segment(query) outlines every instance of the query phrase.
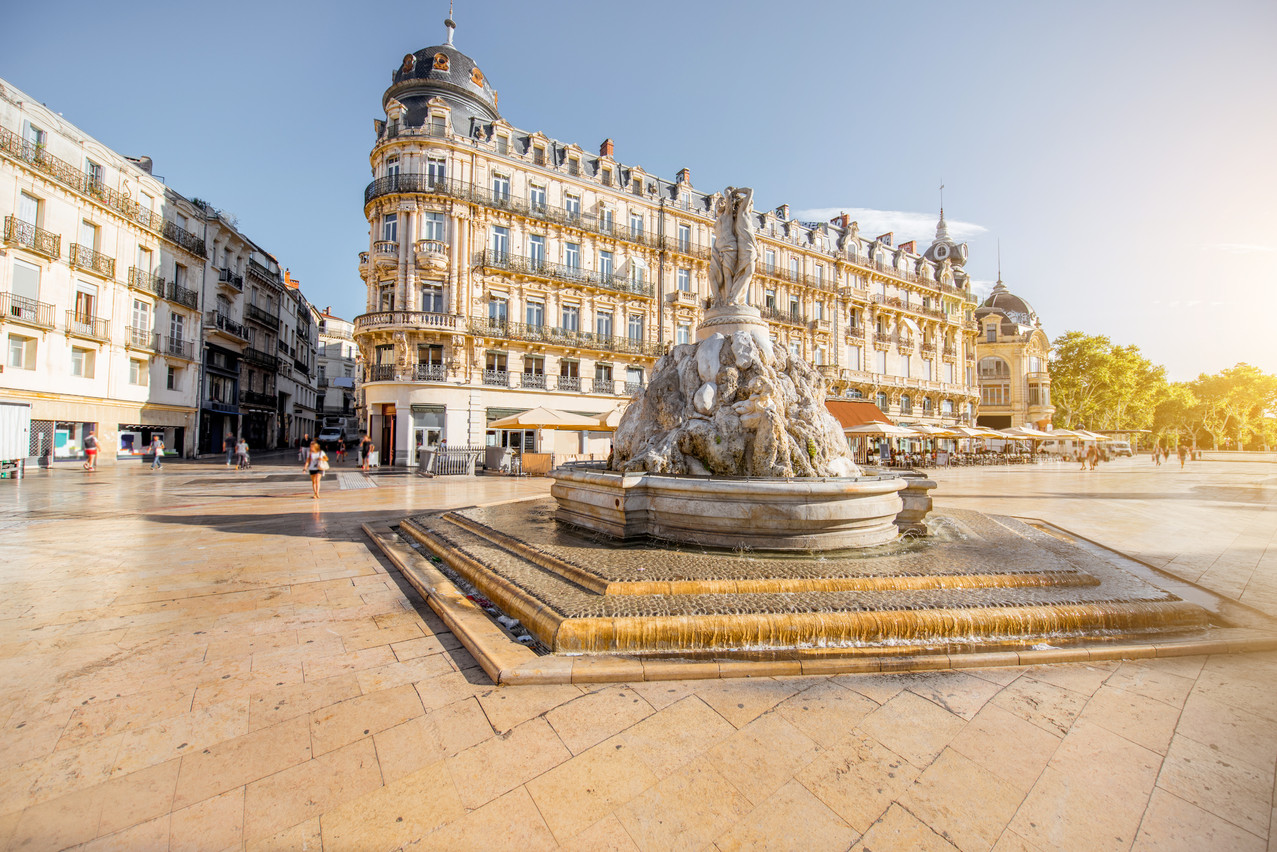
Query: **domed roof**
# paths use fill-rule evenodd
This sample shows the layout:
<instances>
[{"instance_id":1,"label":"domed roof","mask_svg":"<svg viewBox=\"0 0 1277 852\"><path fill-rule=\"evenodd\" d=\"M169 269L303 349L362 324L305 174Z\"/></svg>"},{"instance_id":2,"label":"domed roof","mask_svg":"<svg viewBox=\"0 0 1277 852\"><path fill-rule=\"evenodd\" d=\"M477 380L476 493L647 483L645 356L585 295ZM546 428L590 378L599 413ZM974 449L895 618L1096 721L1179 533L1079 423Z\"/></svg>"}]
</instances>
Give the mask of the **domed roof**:
<instances>
[{"instance_id":1,"label":"domed roof","mask_svg":"<svg viewBox=\"0 0 1277 852\"><path fill-rule=\"evenodd\" d=\"M409 126L418 126L424 122L427 112L426 102L433 97L441 97L467 117L474 116L489 122L498 118L497 94L473 59L456 49L451 43L452 23L449 19L449 43L428 47L406 55L392 76L392 84L383 97L383 107L388 106L392 98L408 108L407 122ZM462 126L458 119L464 116L454 116L454 126Z\"/></svg>"},{"instance_id":2,"label":"domed roof","mask_svg":"<svg viewBox=\"0 0 1277 852\"><path fill-rule=\"evenodd\" d=\"M1041 327L1040 320L1036 312L1025 300L1009 291L999 279L992 292L974 312L975 319L979 320L995 312L1020 325Z\"/></svg>"}]
</instances>

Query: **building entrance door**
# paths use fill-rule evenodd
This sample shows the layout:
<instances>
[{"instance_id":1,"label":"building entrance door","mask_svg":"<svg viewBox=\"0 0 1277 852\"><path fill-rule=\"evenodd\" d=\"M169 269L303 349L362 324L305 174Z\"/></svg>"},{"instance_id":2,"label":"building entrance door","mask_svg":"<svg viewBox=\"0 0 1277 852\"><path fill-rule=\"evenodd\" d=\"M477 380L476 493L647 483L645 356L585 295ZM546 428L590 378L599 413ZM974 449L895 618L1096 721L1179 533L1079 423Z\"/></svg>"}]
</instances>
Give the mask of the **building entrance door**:
<instances>
[{"instance_id":1,"label":"building entrance door","mask_svg":"<svg viewBox=\"0 0 1277 852\"><path fill-rule=\"evenodd\" d=\"M385 404L382 410L382 433L380 447L380 457L382 465L391 466L395 465L395 431L396 409L394 405Z\"/></svg>"}]
</instances>

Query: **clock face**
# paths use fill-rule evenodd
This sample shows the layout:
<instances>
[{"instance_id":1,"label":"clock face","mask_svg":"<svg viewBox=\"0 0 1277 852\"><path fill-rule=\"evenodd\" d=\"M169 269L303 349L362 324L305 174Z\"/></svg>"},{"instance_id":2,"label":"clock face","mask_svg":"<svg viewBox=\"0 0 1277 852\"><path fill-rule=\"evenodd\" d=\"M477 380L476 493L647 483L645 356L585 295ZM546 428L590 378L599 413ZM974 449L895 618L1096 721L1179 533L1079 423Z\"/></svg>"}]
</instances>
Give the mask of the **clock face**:
<instances>
[{"instance_id":1,"label":"clock face","mask_svg":"<svg viewBox=\"0 0 1277 852\"><path fill-rule=\"evenodd\" d=\"M936 247L934 254L938 260L945 260L949 255L949 250L947 245L941 244Z\"/></svg>"}]
</instances>

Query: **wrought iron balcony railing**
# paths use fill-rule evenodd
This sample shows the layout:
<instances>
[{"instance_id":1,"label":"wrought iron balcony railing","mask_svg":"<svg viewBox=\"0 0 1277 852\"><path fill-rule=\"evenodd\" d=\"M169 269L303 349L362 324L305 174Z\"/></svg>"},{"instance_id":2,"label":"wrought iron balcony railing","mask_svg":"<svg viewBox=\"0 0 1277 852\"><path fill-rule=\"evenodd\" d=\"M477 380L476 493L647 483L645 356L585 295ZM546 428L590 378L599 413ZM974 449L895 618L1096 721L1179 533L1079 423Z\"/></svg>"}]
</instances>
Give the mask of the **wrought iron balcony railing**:
<instances>
[{"instance_id":1,"label":"wrought iron balcony railing","mask_svg":"<svg viewBox=\"0 0 1277 852\"><path fill-rule=\"evenodd\" d=\"M218 283L226 285L238 291L242 292L243 288L243 276L236 274L231 268L218 268L219 274Z\"/></svg>"},{"instance_id":2,"label":"wrought iron balcony railing","mask_svg":"<svg viewBox=\"0 0 1277 852\"><path fill-rule=\"evenodd\" d=\"M255 260L250 258L248 262L247 269L248 274L256 277L264 283L277 286L280 282L278 273L272 272L269 268Z\"/></svg>"},{"instance_id":3,"label":"wrought iron balcony railing","mask_svg":"<svg viewBox=\"0 0 1277 852\"><path fill-rule=\"evenodd\" d=\"M383 381L391 381L395 379L395 366L392 364L376 364L368 366L368 381L372 382Z\"/></svg>"},{"instance_id":4,"label":"wrought iron balcony railing","mask_svg":"<svg viewBox=\"0 0 1277 852\"><path fill-rule=\"evenodd\" d=\"M276 315L269 312L255 305L249 304L245 306L245 317L272 328L273 329L278 329L280 324L280 318Z\"/></svg>"},{"instance_id":5,"label":"wrought iron balcony railing","mask_svg":"<svg viewBox=\"0 0 1277 852\"><path fill-rule=\"evenodd\" d=\"M417 364L415 370L415 378L419 381L426 381L441 382L446 380L446 370L443 365L433 364Z\"/></svg>"},{"instance_id":6,"label":"wrought iron balcony railing","mask_svg":"<svg viewBox=\"0 0 1277 852\"><path fill-rule=\"evenodd\" d=\"M485 250L478 253L475 264L482 269L496 269L525 275L587 286L591 286L648 298L652 298L652 286L646 282L634 281L622 275L597 272L572 266L550 263L534 258Z\"/></svg>"},{"instance_id":7,"label":"wrought iron balcony railing","mask_svg":"<svg viewBox=\"0 0 1277 852\"><path fill-rule=\"evenodd\" d=\"M66 331L70 335L106 342L108 338L108 325L107 320L73 310L67 310L66 315Z\"/></svg>"},{"instance_id":8,"label":"wrought iron balcony railing","mask_svg":"<svg viewBox=\"0 0 1277 852\"><path fill-rule=\"evenodd\" d=\"M126 330L126 346L154 351L159 351L160 335L152 330L128 326Z\"/></svg>"},{"instance_id":9,"label":"wrought iron balcony railing","mask_svg":"<svg viewBox=\"0 0 1277 852\"><path fill-rule=\"evenodd\" d=\"M179 304L192 309L198 309L198 294L196 291L183 287L172 282L167 282L163 296L167 300Z\"/></svg>"},{"instance_id":10,"label":"wrought iron balcony railing","mask_svg":"<svg viewBox=\"0 0 1277 852\"><path fill-rule=\"evenodd\" d=\"M243 354L244 359L250 363L273 370L278 370L278 358L274 355L249 345L244 351Z\"/></svg>"},{"instance_id":11,"label":"wrought iron balcony railing","mask_svg":"<svg viewBox=\"0 0 1277 852\"><path fill-rule=\"evenodd\" d=\"M248 390L240 390L240 397L241 404L261 408L263 407L273 409L277 403L277 398L274 394Z\"/></svg>"},{"instance_id":12,"label":"wrought iron balcony railing","mask_svg":"<svg viewBox=\"0 0 1277 852\"><path fill-rule=\"evenodd\" d=\"M764 306L759 309L763 319L779 322L792 325L806 325L806 317L799 311L795 310L785 311L775 307Z\"/></svg>"},{"instance_id":13,"label":"wrought iron balcony railing","mask_svg":"<svg viewBox=\"0 0 1277 852\"><path fill-rule=\"evenodd\" d=\"M206 256L204 241L126 196L110 188L78 168L49 154L45 148L22 138L6 128L0 128L0 151L29 165L73 190L106 206L193 254L202 258Z\"/></svg>"},{"instance_id":14,"label":"wrought iron balcony railing","mask_svg":"<svg viewBox=\"0 0 1277 852\"><path fill-rule=\"evenodd\" d=\"M496 320L485 317L475 317L470 320L469 332L479 336L509 340L543 343L568 347L651 357L659 357L663 348L658 344L628 338L597 334L586 331L570 330L548 326Z\"/></svg>"},{"instance_id":15,"label":"wrought iron balcony railing","mask_svg":"<svg viewBox=\"0 0 1277 852\"><path fill-rule=\"evenodd\" d=\"M60 236L39 228L32 224L20 219L16 215L5 216L4 238L6 242L11 242L29 249L37 253L56 259L60 256Z\"/></svg>"},{"instance_id":16,"label":"wrought iron balcony railing","mask_svg":"<svg viewBox=\"0 0 1277 852\"><path fill-rule=\"evenodd\" d=\"M207 326L243 340L248 340L248 335L244 326L219 311L211 311L207 313L205 322Z\"/></svg>"},{"instance_id":17,"label":"wrought iron balcony railing","mask_svg":"<svg viewBox=\"0 0 1277 852\"><path fill-rule=\"evenodd\" d=\"M135 289L152 294L160 298L165 296L165 281L160 275L143 270L137 267L130 267L128 274L128 286Z\"/></svg>"},{"instance_id":18,"label":"wrought iron balcony railing","mask_svg":"<svg viewBox=\"0 0 1277 852\"><path fill-rule=\"evenodd\" d=\"M192 341L185 340L169 336L164 338L162 348L162 352L167 355L188 360L194 360L194 346Z\"/></svg>"},{"instance_id":19,"label":"wrought iron balcony railing","mask_svg":"<svg viewBox=\"0 0 1277 852\"><path fill-rule=\"evenodd\" d=\"M7 321L15 321L48 330L54 328L54 308L52 304L40 302L10 293L0 293L0 322Z\"/></svg>"},{"instance_id":20,"label":"wrought iron balcony railing","mask_svg":"<svg viewBox=\"0 0 1277 852\"><path fill-rule=\"evenodd\" d=\"M115 272L115 260L97 251L77 243L72 243L70 247L69 262L71 266L87 270L107 278L113 279Z\"/></svg>"}]
</instances>

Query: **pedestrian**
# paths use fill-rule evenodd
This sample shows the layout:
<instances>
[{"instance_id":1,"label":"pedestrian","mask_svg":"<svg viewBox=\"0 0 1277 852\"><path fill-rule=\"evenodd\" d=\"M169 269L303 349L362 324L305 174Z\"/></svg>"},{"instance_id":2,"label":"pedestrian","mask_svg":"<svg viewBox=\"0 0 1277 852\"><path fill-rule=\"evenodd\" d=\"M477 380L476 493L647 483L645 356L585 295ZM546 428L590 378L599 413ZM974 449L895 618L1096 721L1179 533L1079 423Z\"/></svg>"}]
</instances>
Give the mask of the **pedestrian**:
<instances>
[{"instance_id":1,"label":"pedestrian","mask_svg":"<svg viewBox=\"0 0 1277 852\"><path fill-rule=\"evenodd\" d=\"M1092 471L1096 470L1100 458L1099 451L1096 445L1093 445L1088 448L1087 455L1087 461L1089 464L1089 469Z\"/></svg>"},{"instance_id":2,"label":"pedestrian","mask_svg":"<svg viewBox=\"0 0 1277 852\"><path fill-rule=\"evenodd\" d=\"M308 454L311 441L308 433L304 433L303 437L299 443L298 448L298 460L304 462Z\"/></svg>"},{"instance_id":3,"label":"pedestrian","mask_svg":"<svg viewBox=\"0 0 1277 852\"><path fill-rule=\"evenodd\" d=\"M306 458L302 467L310 475L314 500L318 500L320 495L320 484L323 474L328 468L328 460L326 454L322 450L317 442L312 442L306 452Z\"/></svg>"},{"instance_id":4,"label":"pedestrian","mask_svg":"<svg viewBox=\"0 0 1277 852\"><path fill-rule=\"evenodd\" d=\"M366 448L364 452L361 471L367 472L370 470L371 458L372 455L375 450L375 446L370 439L367 443Z\"/></svg>"},{"instance_id":5,"label":"pedestrian","mask_svg":"<svg viewBox=\"0 0 1277 852\"><path fill-rule=\"evenodd\" d=\"M344 462L346 457L346 444L344 439L339 439L337 449L336 459L338 463Z\"/></svg>"},{"instance_id":6,"label":"pedestrian","mask_svg":"<svg viewBox=\"0 0 1277 852\"><path fill-rule=\"evenodd\" d=\"M1152 453L1152 459L1156 466L1161 466L1161 449L1160 445L1154 445Z\"/></svg>"},{"instance_id":7,"label":"pedestrian","mask_svg":"<svg viewBox=\"0 0 1277 852\"><path fill-rule=\"evenodd\" d=\"M1090 448L1080 448L1077 452L1078 459L1080 460L1081 466L1081 470L1086 470L1090 451Z\"/></svg>"},{"instance_id":8,"label":"pedestrian","mask_svg":"<svg viewBox=\"0 0 1277 852\"><path fill-rule=\"evenodd\" d=\"M1188 456L1188 447L1181 443L1177 449L1177 453L1181 468L1183 469Z\"/></svg>"},{"instance_id":9,"label":"pedestrian","mask_svg":"<svg viewBox=\"0 0 1277 852\"><path fill-rule=\"evenodd\" d=\"M96 471L97 458L99 446L95 431L91 429L85 437L83 443L86 459L84 466L85 470L92 471Z\"/></svg>"},{"instance_id":10,"label":"pedestrian","mask_svg":"<svg viewBox=\"0 0 1277 852\"><path fill-rule=\"evenodd\" d=\"M235 447L236 470L243 470L249 468L249 448L245 439L242 436Z\"/></svg>"},{"instance_id":11,"label":"pedestrian","mask_svg":"<svg viewBox=\"0 0 1277 852\"><path fill-rule=\"evenodd\" d=\"M149 448L153 454L153 459L150 470L162 469L162 461L164 454L164 442L158 434L154 434Z\"/></svg>"},{"instance_id":12,"label":"pedestrian","mask_svg":"<svg viewBox=\"0 0 1277 852\"><path fill-rule=\"evenodd\" d=\"M362 470L368 470L368 454L372 443L366 432L362 433L358 447L359 453L359 459Z\"/></svg>"},{"instance_id":13,"label":"pedestrian","mask_svg":"<svg viewBox=\"0 0 1277 852\"><path fill-rule=\"evenodd\" d=\"M1164 446L1161 450L1161 455L1163 463L1169 460L1169 448Z\"/></svg>"},{"instance_id":14,"label":"pedestrian","mask_svg":"<svg viewBox=\"0 0 1277 852\"><path fill-rule=\"evenodd\" d=\"M224 439L223 451L226 453L226 467L230 468L233 458L236 444L235 439L232 433L228 432Z\"/></svg>"}]
</instances>

